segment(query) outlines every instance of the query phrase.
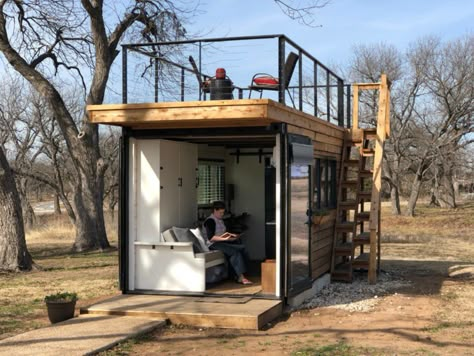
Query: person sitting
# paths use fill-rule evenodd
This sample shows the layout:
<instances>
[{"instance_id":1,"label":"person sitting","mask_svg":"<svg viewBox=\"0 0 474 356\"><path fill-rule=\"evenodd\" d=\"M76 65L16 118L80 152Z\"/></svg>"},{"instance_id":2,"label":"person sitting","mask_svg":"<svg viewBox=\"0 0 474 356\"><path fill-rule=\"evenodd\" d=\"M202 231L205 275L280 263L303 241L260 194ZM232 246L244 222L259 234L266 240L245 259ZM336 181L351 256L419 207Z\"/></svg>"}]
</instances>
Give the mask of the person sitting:
<instances>
[{"instance_id":1,"label":"person sitting","mask_svg":"<svg viewBox=\"0 0 474 356\"><path fill-rule=\"evenodd\" d=\"M228 260L236 276L237 282L246 285L253 283L245 277L246 269L244 258L247 254L245 245L240 242L238 234L234 234L227 231L227 228L223 220L223 216L225 211L225 204L221 201L217 201L213 203L213 211L209 217L204 222L204 226L207 238L209 242L209 249L222 251Z\"/></svg>"}]
</instances>

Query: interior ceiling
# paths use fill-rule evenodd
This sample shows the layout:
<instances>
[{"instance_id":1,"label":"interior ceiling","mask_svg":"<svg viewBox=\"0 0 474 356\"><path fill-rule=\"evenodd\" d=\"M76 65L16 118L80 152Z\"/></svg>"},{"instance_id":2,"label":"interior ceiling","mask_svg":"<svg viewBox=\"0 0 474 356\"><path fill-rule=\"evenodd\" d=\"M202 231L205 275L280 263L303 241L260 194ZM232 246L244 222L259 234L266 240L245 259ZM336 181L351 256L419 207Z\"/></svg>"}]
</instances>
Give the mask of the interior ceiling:
<instances>
[{"instance_id":1,"label":"interior ceiling","mask_svg":"<svg viewBox=\"0 0 474 356\"><path fill-rule=\"evenodd\" d=\"M200 135L180 135L176 136L166 137L166 139L175 140L179 140L197 144L207 144L211 146L223 146L227 148L270 148L275 146L275 135L254 135L250 136L246 135L228 135L222 136Z\"/></svg>"}]
</instances>

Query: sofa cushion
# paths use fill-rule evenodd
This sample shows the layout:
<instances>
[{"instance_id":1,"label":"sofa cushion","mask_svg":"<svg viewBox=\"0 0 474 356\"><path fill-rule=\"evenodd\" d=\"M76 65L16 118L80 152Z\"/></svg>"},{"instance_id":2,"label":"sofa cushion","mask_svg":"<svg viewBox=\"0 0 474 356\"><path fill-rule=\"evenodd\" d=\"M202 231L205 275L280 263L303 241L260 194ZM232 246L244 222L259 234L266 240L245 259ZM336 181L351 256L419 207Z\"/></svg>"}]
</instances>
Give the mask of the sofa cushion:
<instances>
[{"instance_id":1,"label":"sofa cushion","mask_svg":"<svg viewBox=\"0 0 474 356\"><path fill-rule=\"evenodd\" d=\"M206 243L205 239L202 235L200 228L197 228L189 230L195 235L199 242L201 247L202 252L206 252L210 251L208 246Z\"/></svg>"},{"instance_id":2,"label":"sofa cushion","mask_svg":"<svg viewBox=\"0 0 474 356\"><path fill-rule=\"evenodd\" d=\"M199 241L195 235L187 228L172 227L172 230L178 242L192 242L193 244L193 249L195 253L198 253L203 252Z\"/></svg>"},{"instance_id":3,"label":"sofa cushion","mask_svg":"<svg viewBox=\"0 0 474 356\"><path fill-rule=\"evenodd\" d=\"M162 237L165 242L178 242L178 241L172 229L169 229L162 232Z\"/></svg>"}]
</instances>

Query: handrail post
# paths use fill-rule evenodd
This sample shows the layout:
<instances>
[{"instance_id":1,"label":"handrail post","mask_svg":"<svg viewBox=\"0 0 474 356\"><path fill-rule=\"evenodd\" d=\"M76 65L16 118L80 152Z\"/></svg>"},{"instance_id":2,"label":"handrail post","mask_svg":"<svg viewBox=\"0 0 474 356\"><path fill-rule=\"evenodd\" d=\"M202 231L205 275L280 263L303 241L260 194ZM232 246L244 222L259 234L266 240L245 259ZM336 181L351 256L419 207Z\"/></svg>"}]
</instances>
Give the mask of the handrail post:
<instances>
[{"instance_id":1,"label":"handrail post","mask_svg":"<svg viewBox=\"0 0 474 356\"><path fill-rule=\"evenodd\" d=\"M127 104L127 76L127 48L126 46L122 46L122 102L123 104Z\"/></svg>"},{"instance_id":2,"label":"handrail post","mask_svg":"<svg viewBox=\"0 0 474 356\"><path fill-rule=\"evenodd\" d=\"M299 83L298 82L299 88L298 86L299 92L299 110L302 111L303 111L303 87L302 89L303 83L303 62L302 64L303 57L303 53L301 49L300 49L298 53L299 57L298 67L299 73L298 79Z\"/></svg>"},{"instance_id":3,"label":"handrail post","mask_svg":"<svg viewBox=\"0 0 474 356\"><path fill-rule=\"evenodd\" d=\"M279 101L281 104L285 104L285 84L286 80L285 65L284 66L285 60L285 37L281 36L277 38L279 42L278 45L278 69L279 83L279 87L278 91Z\"/></svg>"}]
</instances>

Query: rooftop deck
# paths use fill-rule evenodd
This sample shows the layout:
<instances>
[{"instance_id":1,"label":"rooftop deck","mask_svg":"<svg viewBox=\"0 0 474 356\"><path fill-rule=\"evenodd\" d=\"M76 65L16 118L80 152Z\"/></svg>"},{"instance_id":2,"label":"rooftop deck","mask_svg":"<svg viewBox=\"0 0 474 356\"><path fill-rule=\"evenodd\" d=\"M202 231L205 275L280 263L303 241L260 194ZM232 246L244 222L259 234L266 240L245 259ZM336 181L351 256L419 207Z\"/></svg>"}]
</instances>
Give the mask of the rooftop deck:
<instances>
[{"instance_id":1,"label":"rooftop deck","mask_svg":"<svg viewBox=\"0 0 474 356\"><path fill-rule=\"evenodd\" d=\"M247 37L215 38L144 44L128 44L122 46L122 97L108 97L109 102L121 102L130 106L90 106L92 122L112 124L136 128L149 127L161 128L174 127L176 119L180 121L179 127L193 126L198 122L201 127L256 126L265 126L274 122L289 122L284 116L293 115L294 111L282 109L281 105L341 127L350 127L350 86L345 84L344 80L319 61L311 54L284 35L264 35ZM256 73L262 73L275 79L276 85L257 85L253 80ZM227 72L224 82L213 74L224 67ZM216 95L216 90L222 91ZM251 98L270 99L261 100Z\"/></svg>"}]
</instances>

